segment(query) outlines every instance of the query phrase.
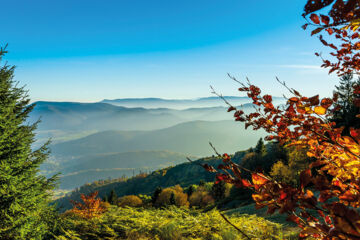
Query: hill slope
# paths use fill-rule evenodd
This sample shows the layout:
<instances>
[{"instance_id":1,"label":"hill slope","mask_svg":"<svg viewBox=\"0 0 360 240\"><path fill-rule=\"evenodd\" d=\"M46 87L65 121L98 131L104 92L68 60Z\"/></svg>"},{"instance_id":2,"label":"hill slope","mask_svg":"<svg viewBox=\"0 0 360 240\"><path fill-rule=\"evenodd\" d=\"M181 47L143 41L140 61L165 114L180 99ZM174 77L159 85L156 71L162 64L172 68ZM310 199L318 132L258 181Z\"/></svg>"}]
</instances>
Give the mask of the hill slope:
<instances>
[{"instance_id":1,"label":"hill slope","mask_svg":"<svg viewBox=\"0 0 360 240\"><path fill-rule=\"evenodd\" d=\"M213 151L208 144L210 140L220 151L232 153L240 149L246 149L254 145L260 137L264 136L264 132L259 131L255 132L251 131L246 131L242 125L233 121L218 121L214 122L198 121L193 121L176 125L172 127L153 131L109 131L98 133L79 139L57 144L51 147L53 155L59 159L66 159L95 154L145 150L166 150L199 156L213 155Z\"/></svg>"},{"instance_id":2,"label":"hill slope","mask_svg":"<svg viewBox=\"0 0 360 240\"><path fill-rule=\"evenodd\" d=\"M200 180L210 181L214 181L214 173L210 173L206 171L200 166L196 164L205 162L215 166L222 162L221 159L215 158L204 158L196 161L196 163L184 163L152 172L151 174L145 177L135 177L122 181L100 184L102 183L95 183L82 186L78 191L74 191L69 195L55 201L62 210L71 208L70 200L79 200L81 192L87 194L94 191L98 191L101 198L109 194L111 190L115 190L117 196L121 196L135 194L151 194L158 187L167 187L179 184L182 186L188 186L192 184L198 184ZM240 151L238 155L242 155Z\"/></svg>"}]
</instances>

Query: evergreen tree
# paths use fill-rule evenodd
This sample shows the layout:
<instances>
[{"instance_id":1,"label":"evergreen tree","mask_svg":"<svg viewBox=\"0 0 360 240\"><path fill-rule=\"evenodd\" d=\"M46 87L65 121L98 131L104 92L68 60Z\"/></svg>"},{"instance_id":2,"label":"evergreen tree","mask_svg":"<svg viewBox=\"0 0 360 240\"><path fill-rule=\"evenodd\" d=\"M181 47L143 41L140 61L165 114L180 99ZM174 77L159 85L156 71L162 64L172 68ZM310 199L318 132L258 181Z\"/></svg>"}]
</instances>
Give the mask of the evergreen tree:
<instances>
[{"instance_id":1,"label":"evergreen tree","mask_svg":"<svg viewBox=\"0 0 360 240\"><path fill-rule=\"evenodd\" d=\"M158 197L162 191L163 189L161 187L157 187L155 190L151 200L152 203L155 204L158 198Z\"/></svg>"},{"instance_id":2,"label":"evergreen tree","mask_svg":"<svg viewBox=\"0 0 360 240\"><path fill-rule=\"evenodd\" d=\"M34 136L34 131L37 127L37 123L31 124L27 123L28 114L33 110L34 105L29 105L30 101L26 91L13 80L15 67L5 64L0 67L0 233L1 239L41 239L50 228L47 221L51 215L52 208L49 205L51 191L54 187L56 181L56 177L47 179L39 173L39 166L46 160L49 153L48 148L48 143L36 150L32 150L32 145L35 141ZM0 50L0 62L6 51L2 47Z\"/></svg>"},{"instance_id":3,"label":"evergreen tree","mask_svg":"<svg viewBox=\"0 0 360 240\"><path fill-rule=\"evenodd\" d=\"M255 148L255 153L256 153L260 156L262 157L263 156L266 154L266 148L262 138L260 138L257 143L256 147Z\"/></svg>"},{"instance_id":4,"label":"evergreen tree","mask_svg":"<svg viewBox=\"0 0 360 240\"><path fill-rule=\"evenodd\" d=\"M170 200L168 201L170 201L170 205L175 205L176 203L175 197L175 193L173 191L170 196Z\"/></svg>"},{"instance_id":5,"label":"evergreen tree","mask_svg":"<svg viewBox=\"0 0 360 240\"><path fill-rule=\"evenodd\" d=\"M331 120L337 124L337 127L344 127L343 134L345 135L349 135L350 127L360 128L360 122L356 115L360 113L360 108L355 106L353 102L354 98L359 98L360 96L356 96L353 92L354 90L354 85L360 85L360 79L356 80L358 81L353 80L353 74L345 74L340 78L340 82L339 86L335 86L336 90L335 91L338 95L337 110L333 112L333 117Z\"/></svg>"},{"instance_id":6,"label":"evergreen tree","mask_svg":"<svg viewBox=\"0 0 360 240\"><path fill-rule=\"evenodd\" d=\"M188 187L187 192L188 197L189 197L195 192L195 188L194 185L192 185Z\"/></svg>"},{"instance_id":7,"label":"evergreen tree","mask_svg":"<svg viewBox=\"0 0 360 240\"><path fill-rule=\"evenodd\" d=\"M226 186L225 187L226 183L223 181L218 182L220 183L214 183L211 190L211 194L214 198L217 201L221 200L225 198Z\"/></svg>"},{"instance_id":8,"label":"evergreen tree","mask_svg":"<svg viewBox=\"0 0 360 240\"><path fill-rule=\"evenodd\" d=\"M113 189L110 193L108 200L110 204L115 205L117 203L118 199L118 198L114 190Z\"/></svg>"}]
</instances>

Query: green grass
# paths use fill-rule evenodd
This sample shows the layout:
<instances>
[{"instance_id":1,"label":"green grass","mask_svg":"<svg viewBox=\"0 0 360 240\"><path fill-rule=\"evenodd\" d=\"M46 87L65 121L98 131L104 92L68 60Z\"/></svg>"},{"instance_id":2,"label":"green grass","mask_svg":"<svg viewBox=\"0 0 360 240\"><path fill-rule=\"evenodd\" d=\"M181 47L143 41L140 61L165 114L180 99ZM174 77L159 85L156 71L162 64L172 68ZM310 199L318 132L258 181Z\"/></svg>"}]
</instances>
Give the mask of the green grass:
<instances>
[{"instance_id":1,"label":"green grass","mask_svg":"<svg viewBox=\"0 0 360 240\"><path fill-rule=\"evenodd\" d=\"M287 215L285 214L280 214L277 212L271 215L267 214L267 208L256 209L254 202L253 204L249 204L245 206L240 207L226 211L226 214L232 215L233 214L244 214L255 215L259 217L262 217L270 221L278 223L283 225L287 227L293 227L297 226L292 222L286 221Z\"/></svg>"},{"instance_id":2,"label":"green grass","mask_svg":"<svg viewBox=\"0 0 360 240\"><path fill-rule=\"evenodd\" d=\"M70 214L63 214L61 226L56 235L59 240L71 239L149 239L167 240L194 239L225 240L248 239L226 222L220 215L219 211L213 210L205 213L197 210L173 207L165 209L122 208L111 206L107 213L97 219L86 220ZM234 214L228 214L228 219L235 225L248 235L252 239L295 239L284 228L281 224L271 222L261 217L254 215L240 214L236 213Z\"/></svg>"}]
</instances>

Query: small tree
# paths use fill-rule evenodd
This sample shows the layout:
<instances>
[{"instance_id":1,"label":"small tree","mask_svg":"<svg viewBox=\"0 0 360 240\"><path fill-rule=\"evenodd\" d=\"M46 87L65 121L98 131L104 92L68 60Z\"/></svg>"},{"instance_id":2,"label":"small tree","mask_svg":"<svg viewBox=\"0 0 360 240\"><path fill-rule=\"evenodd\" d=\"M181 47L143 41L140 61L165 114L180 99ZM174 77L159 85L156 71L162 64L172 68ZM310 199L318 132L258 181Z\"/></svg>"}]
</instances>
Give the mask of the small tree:
<instances>
[{"instance_id":1,"label":"small tree","mask_svg":"<svg viewBox=\"0 0 360 240\"><path fill-rule=\"evenodd\" d=\"M0 233L1 239L39 239L46 233L48 226L44 216L51 209L49 205L51 193L50 190L54 189L56 178L47 179L39 173L39 167L47 158L49 153L48 148L48 143L36 150L32 150L32 145L35 141L34 136L37 123L31 124L26 123L29 114L33 109L35 105L30 105L30 100L24 88L17 86L17 82L13 81L15 68L6 64L0 67ZM0 50L0 62L6 51L2 47Z\"/></svg>"},{"instance_id":2,"label":"small tree","mask_svg":"<svg viewBox=\"0 0 360 240\"><path fill-rule=\"evenodd\" d=\"M115 205L117 203L118 199L118 198L114 190L113 189L110 193L108 200L109 203L113 205Z\"/></svg>"},{"instance_id":3,"label":"small tree","mask_svg":"<svg viewBox=\"0 0 360 240\"><path fill-rule=\"evenodd\" d=\"M192 186L189 186L186 193L187 193L187 194L189 198L196 189L196 186L194 185L190 185Z\"/></svg>"},{"instance_id":4,"label":"small tree","mask_svg":"<svg viewBox=\"0 0 360 240\"><path fill-rule=\"evenodd\" d=\"M214 199L211 195L205 188L204 186L199 186L196 191L190 196L189 201L190 205L203 208L209 205L214 203Z\"/></svg>"},{"instance_id":5,"label":"small tree","mask_svg":"<svg viewBox=\"0 0 360 240\"><path fill-rule=\"evenodd\" d=\"M159 195L155 204L157 206L166 206L173 205L173 204L179 207L182 206L188 206L189 204L188 199L188 195L185 193L184 193L182 188L178 185L176 185L176 186L168 188L165 188ZM172 198L173 195L173 200Z\"/></svg>"},{"instance_id":6,"label":"small tree","mask_svg":"<svg viewBox=\"0 0 360 240\"><path fill-rule=\"evenodd\" d=\"M354 94L354 86L360 85L360 80L358 79L357 81L353 80L353 74L345 74L340 78L340 82L339 86L335 86L336 90L335 92L338 96L338 100L336 104L336 107L331 118L331 120L335 122L337 127L344 127L342 134L349 136L351 127L360 128L360 121L356 116L359 112L360 109L354 103L354 99L359 98L360 94Z\"/></svg>"},{"instance_id":7,"label":"small tree","mask_svg":"<svg viewBox=\"0 0 360 240\"><path fill-rule=\"evenodd\" d=\"M264 142L262 138L261 137L258 141L256 146L254 152L260 156L261 157L263 157L266 153L266 148Z\"/></svg>"},{"instance_id":8,"label":"small tree","mask_svg":"<svg viewBox=\"0 0 360 240\"><path fill-rule=\"evenodd\" d=\"M82 194L81 193L81 198L82 202L71 201L73 205L73 209L69 210L70 213L74 213L79 216L86 219L96 218L101 216L106 210L100 198L97 198L97 196L98 192L94 192L88 195Z\"/></svg>"},{"instance_id":9,"label":"small tree","mask_svg":"<svg viewBox=\"0 0 360 240\"><path fill-rule=\"evenodd\" d=\"M158 197L162 191L163 189L161 187L157 187L154 192L151 200L152 204L155 204L158 198Z\"/></svg>"}]
</instances>

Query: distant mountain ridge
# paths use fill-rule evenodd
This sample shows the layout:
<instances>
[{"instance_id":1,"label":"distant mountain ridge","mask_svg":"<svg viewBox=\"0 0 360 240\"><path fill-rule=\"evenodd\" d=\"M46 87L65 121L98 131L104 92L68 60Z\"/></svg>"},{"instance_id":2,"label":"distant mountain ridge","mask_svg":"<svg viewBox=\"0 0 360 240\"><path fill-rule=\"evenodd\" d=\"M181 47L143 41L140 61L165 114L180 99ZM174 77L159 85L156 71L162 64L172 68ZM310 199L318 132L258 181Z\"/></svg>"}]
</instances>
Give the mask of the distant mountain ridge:
<instances>
[{"instance_id":1,"label":"distant mountain ridge","mask_svg":"<svg viewBox=\"0 0 360 240\"><path fill-rule=\"evenodd\" d=\"M42 166L42 170L49 175L59 171L65 175L62 177L60 187L68 189L73 188L90 181L131 175L134 168L138 174L138 170L154 170L182 162L186 161L186 156L210 156L215 154L209 144L210 140L221 152L233 153L239 150L248 148L252 146L257 142L259 138L265 135L263 131L250 132L244 129L241 123L230 120L228 121L196 121L181 123L174 126L162 129L149 131L121 131L111 130L99 132L77 139L56 144L50 146L53 161Z\"/></svg>"},{"instance_id":2,"label":"distant mountain ridge","mask_svg":"<svg viewBox=\"0 0 360 240\"><path fill-rule=\"evenodd\" d=\"M61 187L67 189L76 187L86 182L110 177L129 176L133 171L148 170L154 170L184 161L186 156L207 156L215 154L208 144L210 140L221 152L232 153L241 149L245 149L253 145L264 133L260 131L249 133L245 131L241 123L234 122L232 113L227 113L227 108L217 96L190 100L163 99L159 98L131 99L117 99L120 104L127 102L136 102L137 107L120 106L104 102L90 103L66 102L52 102L40 101L35 103L36 105L28 120L30 123L42 118L37 130L37 141L33 148L38 147L50 138L52 139L50 160L42 166L42 172L49 176L59 171L63 173ZM236 106L241 104L244 111L248 112L253 110L253 105L248 97L225 97ZM123 157L126 152L132 152L128 158L137 166L124 164ZM168 151L163 159L161 151ZM152 156L151 151L159 151ZM148 161L155 163L149 165ZM173 153L183 154L181 156Z\"/></svg>"},{"instance_id":3,"label":"distant mountain ridge","mask_svg":"<svg viewBox=\"0 0 360 240\"><path fill-rule=\"evenodd\" d=\"M111 100L109 99L105 99L100 102L107 103L118 106L131 107L157 108L163 108L182 109L191 108L214 107L219 107L221 106L225 108L226 104L223 100L216 96L210 96L212 97L207 97L192 99L174 99L152 98L129 98L115 99ZM251 99L245 96L244 97L230 96L224 96L224 98L231 102L231 104L235 105L239 105L252 102ZM273 99L275 102L279 100L283 100L283 98L275 97Z\"/></svg>"},{"instance_id":4,"label":"distant mountain ridge","mask_svg":"<svg viewBox=\"0 0 360 240\"><path fill-rule=\"evenodd\" d=\"M83 138L56 144L51 147L53 155L59 159L64 158L72 158L86 155L128 151L151 150L165 150L199 156L213 155L213 152L209 145L209 141L213 142L221 151L234 152L240 149L246 149L254 145L258 139L264 135L263 131L252 132L245 130L241 124L232 120L223 121L195 121L178 124L174 126L162 129L149 131L105 131L89 135Z\"/></svg>"}]
</instances>

